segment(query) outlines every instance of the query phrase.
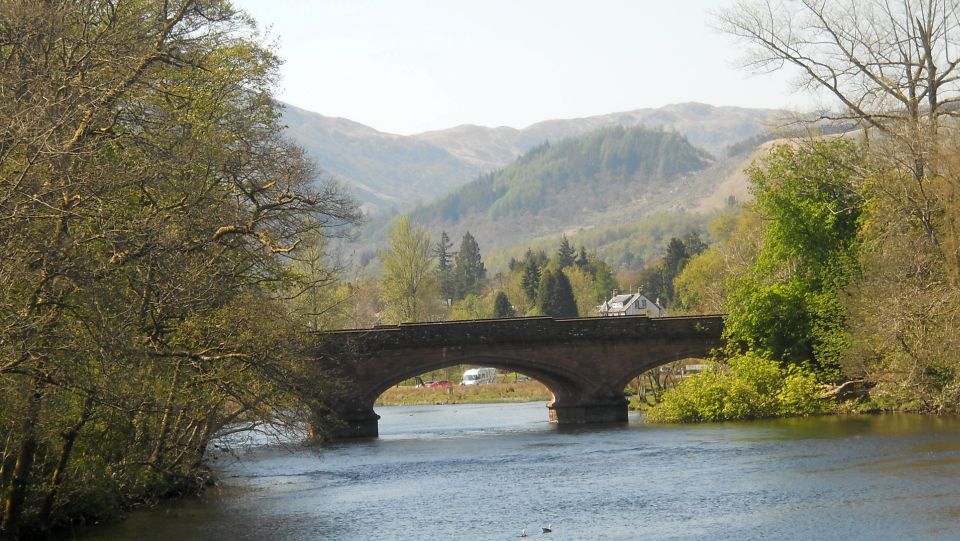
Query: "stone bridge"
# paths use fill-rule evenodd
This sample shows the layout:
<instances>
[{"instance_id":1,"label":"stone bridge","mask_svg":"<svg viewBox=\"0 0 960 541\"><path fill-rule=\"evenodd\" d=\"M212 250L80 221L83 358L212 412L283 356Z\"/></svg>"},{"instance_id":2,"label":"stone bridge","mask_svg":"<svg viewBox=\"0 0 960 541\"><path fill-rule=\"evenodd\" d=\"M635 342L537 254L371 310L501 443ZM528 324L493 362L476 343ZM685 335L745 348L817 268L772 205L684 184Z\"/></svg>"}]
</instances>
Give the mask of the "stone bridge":
<instances>
[{"instance_id":1,"label":"stone bridge","mask_svg":"<svg viewBox=\"0 0 960 541\"><path fill-rule=\"evenodd\" d=\"M488 366L524 374L542 382L554 394L547 406L551 421L562 424L626 422L628 409L623 390L630 380L646 371L673 361L707 356L711 349L721 345L722 316L648 318L644 316L562 319L543 317L405 324L357 330L320 332L314 353L319 368L343 382L343 390L327 407L344 422L329 436L335 439L378 436L378 416L374 411L374 402L386 390L402 381L430 371L461 364Z\"/></svg>"}]
</instances>

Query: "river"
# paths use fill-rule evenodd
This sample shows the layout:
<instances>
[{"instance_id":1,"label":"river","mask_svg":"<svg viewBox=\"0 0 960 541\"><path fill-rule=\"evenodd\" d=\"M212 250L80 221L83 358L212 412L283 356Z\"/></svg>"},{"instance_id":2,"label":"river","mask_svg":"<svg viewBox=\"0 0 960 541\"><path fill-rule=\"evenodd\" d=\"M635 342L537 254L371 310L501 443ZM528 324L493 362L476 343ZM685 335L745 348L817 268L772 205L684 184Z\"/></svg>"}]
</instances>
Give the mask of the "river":
<instances>
[{"instance_id":1,"label":"river","mask_svg":"<svg viewBox=\"0 0 960 541\"><path fill-rule=\"evenodd\" d=\"M66 539L109 541L127 540L224 541L259 540L503 540L519 538L522 530L537 540L752 540L809 539L868 540L960 539L960 419L906 415L827 417L700 425L647 425L634 416L628 426L562 429L549 424L543 402L524 404L380 407L380 439L337 445L320 451L261 444L245 446L235 457L222 456L214 462L221 481L199 498L169 503L133 514L122 523L75 532ZM553 532L542 535L540 527L549 525Z\"/></svg>"}]
</instances>

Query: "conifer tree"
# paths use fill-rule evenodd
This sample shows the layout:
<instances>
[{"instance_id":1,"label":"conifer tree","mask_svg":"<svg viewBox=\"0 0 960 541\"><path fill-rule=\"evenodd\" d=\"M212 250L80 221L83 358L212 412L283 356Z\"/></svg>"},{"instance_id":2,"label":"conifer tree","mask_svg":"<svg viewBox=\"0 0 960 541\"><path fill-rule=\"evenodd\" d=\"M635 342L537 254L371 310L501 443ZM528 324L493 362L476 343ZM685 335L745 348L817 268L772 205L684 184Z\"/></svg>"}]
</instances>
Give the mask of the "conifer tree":
<instances>
[{"instance_id":1,"label":"conifer tree","mask_svg":"<svg viewBox=\"0 0 960 541\"><path fill-rule=\"evenodd\" d=\"M578 317L576 302L569 280L561 270L552 271L548 269L543 272L538 290L537 298L539 310L542 315L554 317Z\"/></svg>"},{"instance_id":2,"label":"conifer tree","mask_svg":"<svg viewBox=\"0 0 960 541\"><path fill-rule=\"evenodd\" d=\"M535 302L537 297L537 292L541 278L540 267L532 257L528 257L523 264L523 275L521 279L521 285L527 297L528 301Z\"/></svg>"},{"instance_id":3,"label":"conifer tree","mask_svg":"<svg viewBox=\"0 0 960 541\"><path fill-rule=\"evenodd\" d=\"M494 306L495 318L510 318L515 317L515 311L504 291L498 291L498 292L495 298Z\"/></svg>"},{"instance_id":4,"label":"conifer tree","mask_svg":"<svg viewBox=\"0 0 960 541\"><path fill-rule=\"evenodd\" d=\"M579 252L579 254L575 262L576 266L582 270L586 270L589 265L589 261L587 253L585 248L581 245Z\"/></svg>"},{"instance_id":5,"label":"conifer tree","mask_svg":"<svg viewBox=\"0 0 960 541\"><path fill-rule=\"evenodd\" d=\"M453 245L445 231L442 231L440 240L434 245L433 254L437 260L437 268L436 272L439 283L440 291L444 299L454 299L456 292L453 273L453 258L457 253L449 251Z\"/></svg>"},{"instance_id":6,"label":"conifer tree","mask_svg":"<svg viewBox=\"0 0 960 541\"><path fill-rule=\"evenodd\" d=\"M565 235L563 234L557 255L557 261L560 269L561 269L574 265L575 256L576 252Z\"/></svg>"},{"instance_id":7,"label":"conifer tree","mask_svg":"<svg viewBox=\"0 0 960 541\"><path fill-rule=\"evenodd\" d=\"M468 231L462 239L460 249L455 258L453 273L456 298L461 299L472 293L478 294L485 275L485 269L482 260L479 247L474 237Z\"/></svg>"}]
</instances>

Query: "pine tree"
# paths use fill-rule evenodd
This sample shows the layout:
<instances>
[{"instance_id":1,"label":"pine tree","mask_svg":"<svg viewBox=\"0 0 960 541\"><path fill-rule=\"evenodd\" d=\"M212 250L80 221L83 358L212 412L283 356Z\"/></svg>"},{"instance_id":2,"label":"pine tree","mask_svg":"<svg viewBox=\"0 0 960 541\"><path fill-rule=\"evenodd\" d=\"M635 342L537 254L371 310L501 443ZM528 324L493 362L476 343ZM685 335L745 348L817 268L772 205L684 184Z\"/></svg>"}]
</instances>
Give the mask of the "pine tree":
<instances>
[{"instance_id":1,"label":"pine tree","mask_svg":"<svg viewBox=\"0 0 960 541\"><path fill-rule=\"evenodd\" d=\"M557 261L560 269L562 269L573 265L576 252L569 242L566 236L563 234L557 255Z\"/></svg>"},{"instance_id":2,"label":"pine tree","mask_svg":"<svg viewBox=\"0 0 960 541\"><path fill-rule=\"evenodd\" d=\"M539 310L542 315L554 317L578 317L576 302L570 283L565 274L560 270L552 271L548 269L543 272L538 290L537 300Z\"/></svg>"},{"instance_id":3,"label":"pine tree","mask_svg":"<svg viewBox=\"0 0 960 541\"><path fill-rule=\"evenodd\" d=\"M575 263L577 267L583 270L587 270L589 265L589 261L587 253L585 248L582 245L580 248L578 257Z\"/></svg>"},{"instance_id":4,"label":"pine tree","mask_svg":"<svg viewBox=\"0 0 960 541\"><path fill-rule=\"evenodd\" d=\"M440 239L435 245L432 252L437 259L437 269L436 273L439 282L440 290L444 300L454 298L456 291L454 281L452 260L456 253L450 251L453 245L445 231L443 231Z\"/></svg>"},{"instance_id":5,"label":"pine tree","mask_svg":"<svg viewBox=\"0 0 960 541\"><path fill-rule=\"evenodd\" d=\"M461 299L472 293L479 294L481 284L486 275L478 244L472 235L468 231L462 239L460 249L455 258L453 271L455 292L455 298Z\"/></svg>"},{"instance_id":6,"label":"pine tree","mask_svg":"<svg viewBox=\"0 0 960 541\"><path fill-rule=\"evenodd\" d=\"M541 278L540 267L532 257L527 259L523 265L523 274L521 280L521 285L527 297L528 301L533 302L537 299L537 292Z\"/></svg>"},{"instance_id":7,"label":"pine tree","mask_svg":"<svg viewBox=\"0 0 960 541\"><path fill-rule=\"evenodd\" d=\"M505 293L499 290L495 298L494 306L495 318L510 318L515 317L515 313L514 309Z\"/></svg>"}]
</instances>

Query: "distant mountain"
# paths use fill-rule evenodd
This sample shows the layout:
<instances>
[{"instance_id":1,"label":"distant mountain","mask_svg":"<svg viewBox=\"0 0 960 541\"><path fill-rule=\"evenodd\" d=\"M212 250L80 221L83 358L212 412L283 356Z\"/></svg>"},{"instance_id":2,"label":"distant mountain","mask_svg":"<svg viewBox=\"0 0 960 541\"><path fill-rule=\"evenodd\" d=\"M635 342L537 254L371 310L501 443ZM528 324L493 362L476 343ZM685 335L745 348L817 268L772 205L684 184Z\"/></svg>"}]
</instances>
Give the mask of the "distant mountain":
<instances>
[{"instance_id":1,"label":"distant mountain","mask_svg":"<svg viewBox=\"0 0 960 541\"><path fill-rule=\"evenodd\" d=\"M704 149L716 156L723 157L727 146L767 131L783 113L777 110L734 107L720 107L692 102L575 119L546 120L522 129L504 127L490 128L468 125L410 136L445 149L452 154L483 167L501 167L521 154L545 141L555 141L580 135L611 126L663 128L682 134L694 145Z\"/></svg>"},{"instance_id":2,"label":"distant mountain","mask_svg":"<svg viewBox=\"0 0 960 541\"><path fill-rule=\"evenodd\" d=\"M428 201L461 185L485 170L484 169L450 153L443 148L415 138L388 134L346 119L322 116L287 104L283 111L283 121L287 126L287 133L295 141L327 172L339 178L349 186L367 210L385 210L404 207L415 201Z\"/></svg>"},{"instance_id":3,"label":"distant mountain","mask_svg":"<svg viewBox=\"0 0 960 541\"><path fill-rule=\"evenodd\" d=\"M388 134L346 119L328 117L287 104L283 118L290 135L327 171L340 178L352 188L368 211L402 209L415 202L427 202L473 180L479 175L505 167L521 155L547 141L556 142L612 126L661 128L685 136L691 144L698 146L718 157L723 157L728 146L763 132L778 118L775 110L712 106L695 103L684 103L653 109L644 109L577 119L549 120L521 129L505 127L492 128L468 125L407 136Z\"/></svg>"}]
</instances>

